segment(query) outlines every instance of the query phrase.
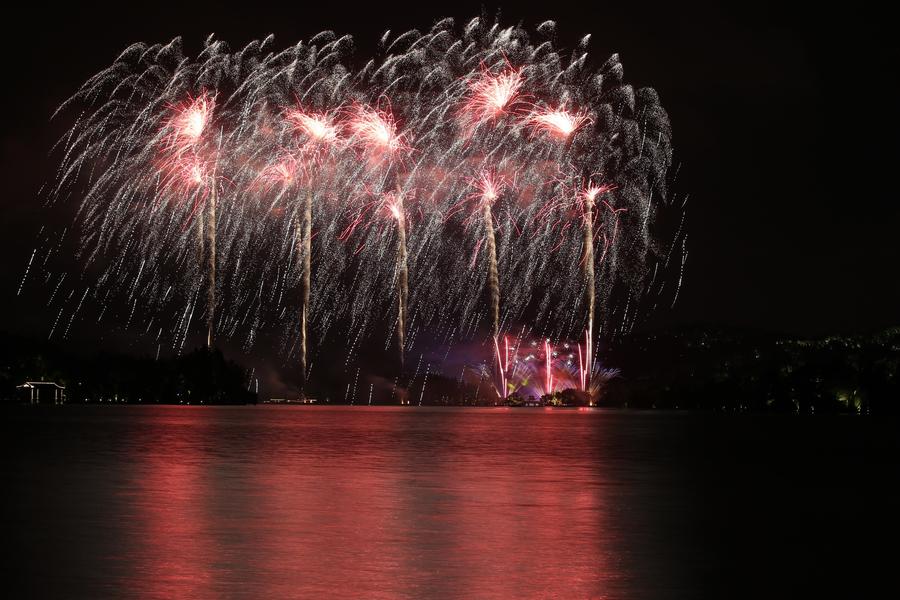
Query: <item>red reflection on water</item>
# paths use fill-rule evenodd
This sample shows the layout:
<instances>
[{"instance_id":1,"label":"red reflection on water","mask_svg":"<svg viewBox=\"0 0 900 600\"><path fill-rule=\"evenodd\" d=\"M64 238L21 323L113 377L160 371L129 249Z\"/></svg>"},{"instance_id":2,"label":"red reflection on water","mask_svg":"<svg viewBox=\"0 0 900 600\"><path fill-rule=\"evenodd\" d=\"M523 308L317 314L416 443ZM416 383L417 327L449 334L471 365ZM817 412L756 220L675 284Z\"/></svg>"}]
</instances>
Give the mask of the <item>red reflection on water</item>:
<instances>
[{"instance_id":1,"label":"red reflection on water","mask_svg":"<svg viewBox=\"0 0 900 600\"><path fill-rule=\"evenodd\" d=\"M167 435L166 428L178 428L184 426L171 419L159 418L152 423L160 445L138 453L134 487L126 494L131 497L133 514L130 528L134 535L136 559L131 566L131 577L126 578L128 589L122 591L141 597L152 598L190 597L207 598L214 596L215 573L210 568L218 550L210 536L212 524L204 513L209 510L210 500L207 496L207 465L196 456L196 449L191 446L191 437L177 434ZM193 437L203 425L203 421L191 423Z\"/></svg>"},{"instance_id":2,"label":"red reflection on water","mask_svg":"<svg viewBox=\"0 0 900 600\"><path fill-rule=\"evenodd\" d=\"M615 570L615 539L607 533L603 479L591 456L597 421L582 414L504 411L328 410L259 408L224 412L177 412L152 421L129 499L132 532L137 546L127 584L136 596L215 598L235 595L264 598L307 597L426 598L430 597L505 598L542 597L576 598L622 596Z\"/></svg>"}]
</instances>

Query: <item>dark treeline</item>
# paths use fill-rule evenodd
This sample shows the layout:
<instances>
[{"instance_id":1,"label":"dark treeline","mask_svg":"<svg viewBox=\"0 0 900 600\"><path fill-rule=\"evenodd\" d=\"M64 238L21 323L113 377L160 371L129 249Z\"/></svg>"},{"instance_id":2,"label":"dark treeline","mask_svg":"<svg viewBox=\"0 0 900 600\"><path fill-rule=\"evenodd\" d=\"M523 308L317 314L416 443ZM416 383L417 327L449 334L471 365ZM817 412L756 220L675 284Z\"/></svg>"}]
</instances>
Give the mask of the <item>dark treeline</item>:
<instances>
[{"instance_id":1,"label":"dark treeline","mask_svg":"<svg viewBox=\"0 0 900 600\"><path fill-rule=\"evenodd\" d=\"M604 352L604 363L622 370L622 376L610 382L605 394L599 399L600 405L645 408L709 409L732 412L755 411L773 411L806 414L832 413L873 414L895 414L900 412L900 327L872 334L804 339L739 331L696 329L635 335Z\"/></svg>"},{"instance_id":2,"label":"dark treeline","mask_svg":"<svg viewBox=\"0 0 900 600\"><path fill-rule=\"evenodd\" d=\"M79 354L52 344L0 333L0 400L13 401L21 399L21 391L15 388L26 381L51 381L66 386L66 403L98 402L188 404L243 404L256 402L256 394L248 391L248 374L244 368L226 359L219 350L197 349L181 357L159 359L107 353Z\"/></svg>"},{"instance_id":3,"label":"dark treeline","mask_svg":"<svg viewBox=\"0 0 900 600\"><path fill-rule=\"evenodd\" d=\"M606 382L595 399L574 390L562 390L549 397L528 398L513 394L507 404L586 405L592 400L598 406L649 409L696 409L737 412L900 414L900 327L868 335L826 337L809 340L755 332L699 329L634 334L603 350L598 357L603 367L619 370L619 375ZM85 356L42 342L0 334L0 399L19 399L16 386L30 380L54 381L65 386L68 403L93 402L242 404L256 402L256 394L248 392L249 372L225 358L219 350L198 349L182 357L160 359L103 353ZM458 405L493 405L501 402L487 376L479 383L432 374L413 379L406 387L363 383L350 396L343 389L317 395L319 403Z\"/></svg>"}]
</instances>

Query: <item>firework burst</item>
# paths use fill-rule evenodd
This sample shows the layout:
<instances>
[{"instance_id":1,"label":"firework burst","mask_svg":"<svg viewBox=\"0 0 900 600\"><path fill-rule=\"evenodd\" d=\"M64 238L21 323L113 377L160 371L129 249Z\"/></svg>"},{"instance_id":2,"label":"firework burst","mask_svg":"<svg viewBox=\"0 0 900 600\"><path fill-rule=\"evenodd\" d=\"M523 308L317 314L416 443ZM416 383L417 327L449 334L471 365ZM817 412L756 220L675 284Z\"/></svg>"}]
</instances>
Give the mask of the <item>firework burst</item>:
<instances>
[{"instance_id":1,"label":"firework burst","mask_svg":"<svg viewBox=\"0 0 900 600\"><path fill-rule=\"evenodd\" d=\"M520 70L509 68L499 74L495 75L485 70L469 83L467 95L462 106L461 115L464 124L468 127L473 127L485 122L497 119L508 113L511 107L516 100L524 82Z\"/></svg>"},{"instance_id":2,"label":"firework burst","mask_svg":"<svg viewBox=\"0 0 900 600\"><path fill-rule=\"evenodd\" d=\"M202 140L202 136L207 129L215 107L215 98L204 92L196 98L190 98L186 101L171 108L172 116L168 126L170 132L168 136L168 146L178 154L195 149Z\"/></svg>"},{"instance_id":3,"label":"firework burst","mask_svg":"<svg viewBox=\"0 0 900 600\"><path fill-rule=\"evenodd\" d=\"M397 133L397 126L393 116L389 111L381 110L368 106L361 105L354 109L348 125L354 139L372 153L381 153L389 155L409 149L402 136Z\"/></svg>"},{"instance_id":4,"label":"firework burst","mask_svg":"<svg viewBox=\"0 0 900 600\"><path fill-rule=\"evenodd\" d=\"M582 111L571 112L562 107L557 109L539 108L528 116L527 123L536 131L563 139L568 139L579 129L590 122L590 118Z\"/></svg>"}]
</instances>

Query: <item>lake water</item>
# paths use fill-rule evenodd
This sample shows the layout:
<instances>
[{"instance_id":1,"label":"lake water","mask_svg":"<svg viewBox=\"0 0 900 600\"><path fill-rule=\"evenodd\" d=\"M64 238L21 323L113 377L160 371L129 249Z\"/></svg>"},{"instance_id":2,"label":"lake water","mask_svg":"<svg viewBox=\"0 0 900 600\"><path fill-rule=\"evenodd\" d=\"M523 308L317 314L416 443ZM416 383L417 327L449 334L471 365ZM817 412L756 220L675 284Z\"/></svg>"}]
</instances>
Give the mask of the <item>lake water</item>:
<instances>
[{"instance_id":1,"label":"lake water","mask_svg":"<svg viewBox=\"0 0 900 600\"><path fill-rule=\"evenodd\" d=\"M897 541L898 436L895 422L857 418L811 418L585 410L384 408L67 406L56 408L9 407L3 410L3 586L18 598L680 598L867 597L894 558L877 548L879 540Z\"/></svg>"}]
</instances>

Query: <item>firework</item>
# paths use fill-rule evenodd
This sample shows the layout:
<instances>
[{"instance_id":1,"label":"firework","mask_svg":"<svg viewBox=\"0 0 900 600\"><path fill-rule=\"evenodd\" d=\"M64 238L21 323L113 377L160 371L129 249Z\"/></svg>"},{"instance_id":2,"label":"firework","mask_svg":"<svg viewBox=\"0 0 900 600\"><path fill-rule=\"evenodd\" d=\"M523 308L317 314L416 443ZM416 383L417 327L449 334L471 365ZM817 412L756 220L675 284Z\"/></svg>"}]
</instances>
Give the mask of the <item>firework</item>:
<instances>
[{"instance_id":1,"label":"firework","mask_svg":"<svg viewBox=\"0 0 900 600\"><path fill-rule=\"evenodd\" d=\"M306 393L308 353L308 315L310 303L311 285L312 223L312 209L314 189L314 176L310 175L309 186L305 193L302 218L297 225L298 248L300 248L300 261L302 266L301 285L300 346L301 393ZM306 150L312 153L307 169L311 172L316 169L315 160L323 152L339 142L338 129L330 115L307 112L297 109L287 112L286 119L295 132L306 137Z\"/></svg>"},{"instance_id":2,"label":"firework","mask_svg":"<svg viewBox=\"0 0 900 600\"><path fill-rule=\"evenodd\" d=\"M545 394L552 394L554 390L553 363L553 353L549 338L544 341L545 367Z\"/></svg>"},{"instance_id":3,"label":"firework","mask_svg":"<svg viewBox=\"0 0 900 600\"><path fill-rule=\"evenodd\" d=\"M496 363L499 382L499 394L501 398L507 398L511 386L510 377L516 374L511 371L511 365L516 364L516 356L518 344L514 347L511 355L509 337L504 335L503 342L503 347L502 352L496 335L493 339Z\"/></svg>"},{"instance_id":4,"label":"firework","mask_svg":"<svg viewBox=\"0 0 900 600\"><path fill-rule=\"evenodd\" d=\"M515 101L523 84L523 79L519 70L510 68L497 75L484 71L469 83L467 96L462 107L462 120L466 126L473 127L490 120L496 119L507 113L509 108Z\"/></svg>"},{"instance_id":5,"label":"firework","mask_svg":"<svg viewBox=\"0 0 900 600\"><path fill-rule=\"evenodd\" d=\"M337 143L339 134L338 127L334 124L332 116L324 113L306 112L298 107L287 112L285 117L293 131L306 137L309 144L324 145Z\"/></svg>"},{"instance_id":6,"label":"firework","mask_svg":"<svg viewBox=\"0 0 900 600\"><path fill-rule=\"evenodd\" d=\"M385 204L396 222L398 235L397 249L397 340L402 371L404 359L407 305L408 301L408 260L406 230L406 219L403 192L399 190L395 193L388 193L385 198Z\"/></svg>"},{"instance_id":7,"label":"firework","mask_svg":"<svg viewBox=\"0 0 900 600\"><path fill-rule=\"evenodd\" d=\"M284 352L298 352L303 387L314 348L341 340L349 361L396 313L396 327L386 326L386 348L395 338L402 355L460 339L490 339L501 396L516 387L513 371L525 368L516 341L501 336L501 290L504 328L521 325L543 340L579 340L571 379L584 390L592 388L595 336L625 333L662 300L677 297L679 283L666 276L682 267L685 245L680 206L670 202L667 184L672 155L668 119L654 91L625 84L617 55L595 69L586 59L586 39L570 59L554 49L550 23L533 32L477 18L461 27L446 19L427 32L410 32L383 39L387 52L356 69L351 61L352 40L326 32L278 51L269 37L235 50L211 37L197 56L186 55L180 43L130 46L110 67L90 79L60 110L75 112L75 124L61 141L62 157L54 198L77 197L83 256L101 272L90 294L104 316L119 297L127 302L130 327L154 334L178 352L190 335L200 335L192 315L205 313L207 345L218 336L253 345L263 330L281 331ZM543 387L549 392L569 381L553 369L552 346L546 341ZM605 189L590 182L569 195L586 173L603 173ZM73 318L81 304L59 306ZM473 268L483 248L485 271ZM80 295L59 293L53 303ZM672 216L679 229L671 231L665 219Z\"/></svg>"},{"instance_id":8,"label":"firework","mask_svg":"<svg viewBox=\"0 0 900 600\"><path fill-rule=\"evenodd\" d=\"M300 259L302 267L301 286L300 344L300 366L302 391L305 392L307 372L307 338L308 316L311 288L311 249L312 227L312 191L308 190L304 197L302 220L297 226L298 248L303 248L300 252Z\"/></svg>"},{"instance_id":9,"label":"firework","mask_svg":"<svg viewBox=\"0 0 900 600\"><path fill-rule=\"evenodd\" d=\"M564 139L570 138L577 130L590 121L589 117L583 112L570 112L563 107L558 109L539 109L529 115L527 122L534 130Z\"/></svg>"},{"instance_id":10,"label":"firework","mask_svg":"<svg viewBox=\"0 0 900 600\"><path fill-rule=\"evenodd\" d=\"M491 332L496 349L498 346L497 339L499 335L500 325L500 284L497 260L497 253L492 206L504 189L506 184L504 180L489 172L484 172L476 182L481 209L483 222L488 268L487 285L490 295ZM498 372L502 397L506 397L506 371L508 364L508 351L504 361L500 362L498 350Z\"/></svg>"},{"instance_id":11,"label":"firework","mask_svg":"<svg viewBox=\"0 0 900 600\"><path fill-rule=\"evenodd\" d=\"M496 241L492 211L492 206L502 192L506 185L506 181L489 172L482 173L477 183L482 215L486 244L486 251L488 263L488 278L487 285L490 293L491 335L495 338L499 335L500 319L500 285L497 261Z\"/></svg>"},{"instance_id":12,"label":"firework","mask_svg":"<svg viewBox=\"0 0 900 600\"><path fill-rule=\"evenodd\" d=\"M196 150L209 123L215 107L215 98L204 92L196 98L191 98L172 109L173 115L168 125L169 148L177 155Z\"/></svg>"},{"instance_id":13,"label":"firework","mask_svg":"<svg viewBox=\"0 0 900 600\"><path fill-rule=\"evenodd\" d=\"M402 136L397 133L396 123L390 112L368 106L360 105L354 109L349 125L350 130L355 140L373 153L381 153L389 155L407 148Z\"/></svg>"},{"instance_id":14,"label":"firework","mask_svg":"<svg viewBox=\"0 0 900 600\"><path fill-rule=\"evenodd\" d=\"M583 267L587 312L587 324L585 334L585 344L584 361L581 379L582 390L588 391L590 382L590 375L592 368L592 348L595 301L594 233L593 227L595 198L600 193L607 190L601 187L589 185L582 195L582 201L584 209L583 228L583 236L584 255L582 263Z\"/></svg>"},{"instance_id":15,"label":"firework","mask_svg":"<svg viewBox=\"0 0 900 600\"><path fill-rule=\"evenodd\" d=\"M214 166L211 175L207 177L202 157L205 150L203 137L211 120L215 104L214 98L205 93L174 108L172 117L166 127L169 142L165 150L168 156L165 160L181 169L185 181L192 185L208 187L205 221L207 227L205 244L200 244L201 252L205 246L207 253L207 347L211 349L214 340L216 298L216 274L217 202L218 198Z\"/></svg>"},{"instance_id":16,"label":"firework","mask_svg":"<svg viewBox=\"0 0 900 600\"><path fill-rule=\"evenodd\" d=\"M294 184L300 176L298 161L293 155L286 155L273 164L267 166L258 174L258 179L265 191L270 191L277 186L288 187Z\"/></svg>"},{"instance_id":17,"label":"firework","mask_svg":"<svg viewBox=\"0 0 900 600\"><path fill-rule=\"evenodd\" d=\"M217 218L216 212L217 204L217 192L214 182L208 201L208 213L206 217L207 227L208 257L207 319L207 347L212 348L214 339L216 296L216 260Z\"/></svg>"}]
</instances>

